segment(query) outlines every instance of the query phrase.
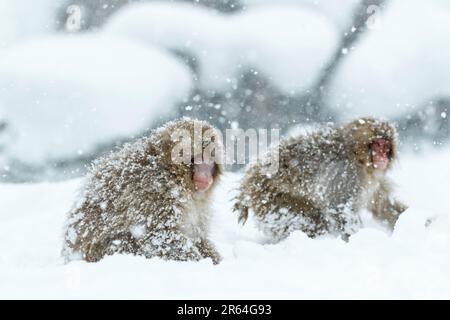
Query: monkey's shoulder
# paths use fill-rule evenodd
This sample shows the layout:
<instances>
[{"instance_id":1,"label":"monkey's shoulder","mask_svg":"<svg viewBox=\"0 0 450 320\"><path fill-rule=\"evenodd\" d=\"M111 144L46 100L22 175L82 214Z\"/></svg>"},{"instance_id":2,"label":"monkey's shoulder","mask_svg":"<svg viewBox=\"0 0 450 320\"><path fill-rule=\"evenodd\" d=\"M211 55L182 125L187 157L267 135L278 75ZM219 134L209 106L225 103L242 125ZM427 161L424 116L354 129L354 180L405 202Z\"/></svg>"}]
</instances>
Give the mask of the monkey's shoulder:
<instances>
[{"instance_id":1,"label":"monkey's shoulder","mask_svg":"<svg viewBox=\"0 0 450 320\"><path fill-rule=\"evenodd\" d=\"M137 139L133 142L124 144L121 148L104 155L92 162L88 172L88 176L91 180L103 180L108 181L116 179L125 182L132 182L146 175L152 175L155 179L162 178L166 175L168 170L165 163L165 155L158 149L154 139L149 137Z\"/></svg>"}]
</instances>

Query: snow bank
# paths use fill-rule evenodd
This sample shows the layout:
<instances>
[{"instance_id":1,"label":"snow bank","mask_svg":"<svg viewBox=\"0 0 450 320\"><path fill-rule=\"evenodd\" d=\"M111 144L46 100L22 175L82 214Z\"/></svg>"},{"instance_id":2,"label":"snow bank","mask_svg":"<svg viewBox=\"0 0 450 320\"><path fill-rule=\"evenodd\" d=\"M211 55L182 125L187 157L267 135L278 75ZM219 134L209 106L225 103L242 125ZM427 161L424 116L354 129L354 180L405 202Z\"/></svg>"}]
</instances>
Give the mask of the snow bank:
<instances>
[{"instance_id":1,"label":"snow bank","mask_svg":"<svg viewBox=\"0 0 450 320\"><path fill-rule=\"evenodd\" d=\"M287 4L301 8L306 8L315 10L334 23L337 28L344 30L349 27L352 21L353 13L360 0L342 0L338 1L334 0L277 0L277 5L284 6ZM273 4L274 0L244 0L243 3L245 3L247 7L251 9L257 6L263 6L269 4Z\"/></svg>"},{"instance_id":2,"label":"snow bank","mask_svg":"<svg viewBox=\"0 0 450 320\"><path fill-rule=\"evenodd\" d=\"M157 3L134 4L125 8L112 17L105 27L104 32L116 34L192 54L196 57L199 68L199 81L202 88L213 90L226 91L232 89L245 69L252 67L268 76L278 87L286 92L306 90L315 80L323 66L331 56L337 45L339 37L332 25L321 15L315 11L297 7L259 6L234 15L222 15L214 11L184 3Z\"/></svg>"},{"instance_id":3,"label":"snow bank","mask_svg":"<svg viewBox=\"0 0 450 320\"><path fill-rule=\"evenodd\" d=\"M392 237L373 222L353 236L348 243L332 238L311 240L299 231L277 245L266 244L266 239L255 229L251 220L243 227L237 225L235 216L231 211L231 203L240 175L228 174L217 191L212 224L212 237L224 259L220 265L214 267L211 261L191 262L167 262L124 255L111 256L93 265L79 261L64 265L59 255L62 244L62 226L81 180L50 184L18 185L0 184L0 298L80 298L207 299L226 298L230 299L331 298L450 298L450 254L450 205L447 200L450 186L450 150L428 150L422 154L402 154L393 175L398 185L398 196L411 206L400 218ZM431 223L426 221L432 216Z\"/></svg>"},{"instance_id":4,"label":"snow bank","mask_svg":"<svg viewBox=\"0 0 450 320\"><path fill-rule=\"evenodd\" d=\"M100 144L136 134L148 127L157 117L169 114L175 105L188 95L191 87L191 76L187 67L173 57L150 46L142 46L136 43L110 37L93 35L57 36L41 38L22 43L6 51L0 58L0 105L3 109L1 113L10 123L14 141L7 151L9 155L25 162L42 162L49 159L70 157L90 152Z\"/></svg>"},{"instance_id":5,"label":"snow bank","mask_svg":"<svg viewBox=\"0 0 450 320\"><path fill-rule=\"evenodd\" d=\"M379 28L370 30L364 34L354 50L351 50L347 58L341 66L331 86L329 101L332 107L338 111L343 118L350 118L358 115L393 116L414 111L417 107L422 106L430 100L442 96L450 96L450 67L448 63L450 54L450 5L439 0L430 1L410 0L394 0L389 2L385 11L381 18Z\"/></svg>"}]
</instances>

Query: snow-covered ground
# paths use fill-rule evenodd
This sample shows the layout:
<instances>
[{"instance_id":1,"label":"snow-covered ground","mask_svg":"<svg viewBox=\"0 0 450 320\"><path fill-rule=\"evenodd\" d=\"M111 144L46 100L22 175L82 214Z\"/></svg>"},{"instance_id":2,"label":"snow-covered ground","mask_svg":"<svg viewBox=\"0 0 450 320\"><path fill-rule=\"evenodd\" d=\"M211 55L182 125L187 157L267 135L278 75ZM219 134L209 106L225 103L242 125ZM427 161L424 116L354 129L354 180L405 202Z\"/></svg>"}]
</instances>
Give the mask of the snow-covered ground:
<instances>
[{"instance_id":1,"label":"snow-covered ground","mask_svg":"<svg viewBox=\"0 0 450 320\"><path fill-rule=\"evenodd\" d=\"M450 150L428 150L418 154L402 154L392 175L397 185L398 197L411 206L399 219L396 230L391 236L367 217L367 227L359 231L348 243L332 238L313 240L298 232L279 244L268 244L250 221L243 227L237 225L235 216L230 209L235 186L241 175L228 173L217 193L212 228L212 237L224 259L220 265L214 266L210 260L198 262L166 262L161 260L121 255L112 256L93 264L77 261L64 265L59 255L62 242L62 225L82 180L78 179L65 182L15 185L7 184L0 185L0 298L166 298L170 299L221 298L402 298L450 298L450 204L447 199L450 186ZM424 227L428 218L433 218L429 227Z\"/></svg>"}]
</instances>

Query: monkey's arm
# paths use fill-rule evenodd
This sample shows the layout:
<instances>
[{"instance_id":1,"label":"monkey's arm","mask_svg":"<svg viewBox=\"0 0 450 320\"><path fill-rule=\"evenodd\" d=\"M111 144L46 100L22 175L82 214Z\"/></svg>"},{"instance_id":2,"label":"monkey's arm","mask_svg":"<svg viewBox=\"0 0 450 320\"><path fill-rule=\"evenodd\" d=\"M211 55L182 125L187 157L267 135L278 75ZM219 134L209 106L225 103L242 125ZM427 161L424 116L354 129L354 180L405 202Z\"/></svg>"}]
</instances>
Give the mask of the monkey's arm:
<instances>
[{"instance_id":1,"label":"monkey's arm","mask_svg":"<svg viewBox=\"0 0 450 320\"><path fill-rule=\"evenodd\" d=\"M246 222L248 218L248 214L249 208L241 199L243 197L239 197L235 199L236 201L233 207L233 212L237 212L239 216L238 217L238 223L242 223L244 225Z\"/></svg>"},{"instance_id":2,"label":"monkey's arm","mask_svg":"<svg viewBox=\"0 0 450 320\"><path fill-rule=\"evenodd\" d=\"M140 239L142 251L142 254L148 258L156 256L166 260L191 261L198 261L203 258L201 253L195 242L183 234L183 232L177 228L171 228L167 229L155 229L150 232L147 237Z\"/></svg>"},{"instance_id":3,"label":"monkey's arm","mask_svg":"<svg viewBox=\"0 0 450 320\"><path fill-rule=\"evenodd\" d=\"M201 239L197 244L197 246L201 254L204 258L211 258L213 262L213 264L219 264L221 260L221 256L220 255L217 251L215 247L212 243L212 242L207 239Z\"/></svg>"},{"instance_id":4,"label":"monkey's arm","mask_svg":"<svg viewBox=\"0 0 450 320\"><path fill-rule=\"evenodd\" d=\"M387 222L391 230L393 230L398 219L401 213L402 213L407 209L406 205L396 200L391 198L391 189L388 180L383 180L380 185L373 198L369 205L369 209L374 215L378 220Z\"/></svg>"},{"instance_id":5,"label":"monkey's arm","mask_svg":"<svg viewBox=\"0 0 450 320\"><path fill-rule=\"evenodd\" d=\"M142 247L144 255L149 258L154 256L158 256L166 260L191 261L197 261L202 259L203 257L197 245L197 241L188 234L183 226L184 216L184 210L182 206L173 201L167 201L166 205L159 208L151 213L150 225L147 225L148 232L146 236L139 240L140 244L139 247Z\"/></svg>"}]
</instances>

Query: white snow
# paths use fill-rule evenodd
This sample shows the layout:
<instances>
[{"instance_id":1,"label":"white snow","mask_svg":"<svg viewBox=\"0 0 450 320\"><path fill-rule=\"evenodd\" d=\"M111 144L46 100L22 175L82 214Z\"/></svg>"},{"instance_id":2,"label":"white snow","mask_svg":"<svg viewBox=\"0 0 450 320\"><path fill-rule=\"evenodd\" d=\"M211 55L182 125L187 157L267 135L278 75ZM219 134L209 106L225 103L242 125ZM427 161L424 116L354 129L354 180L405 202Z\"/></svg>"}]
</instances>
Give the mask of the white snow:
<instances>
[{"instance_id":1,"label":"white snow","mask_svg":"<svg viewBox=\"0 0 450 320\"><path fill-rule=\"evenodd\" d=\"M31 2L28 0L0 0L0 51L22 40L36 36L48 33L55 29L56 12L58 5L64 0L34 0Z\"/></svg>"},{"instance_id":2,"label":"white snow","mask_svg":"<svg viewBox=\"0 0 450 320\"><path fill-rule=\"evenodd\" d=\"M224 15L212 10L198 7L185 3L152 2L129 5L111 18L105 27L104 32L122 36L144 42L158 45L168 49L174 49L193 54L199 66L199 83L203 89L225 91L234 89L240 76L246 69L251 68L266 75L283 91L288 93L305 90L314 83L319 73L330 58L338 43L340 37L330 21L314 10L292 6L282 7L275 5L257 6L234 15Z\"/></svg>"},{"instance_id":3,"label":"white snow","mask_svg":"<svg viewBox=\"0 0 450 320\"><path fill-rule=\"evenodd\" d=\"M365 33L360 40L347 56L332 82L330 90L330 103L332 107L339 111L342 119L352 118L359 115L367 115L389 117L412 112L425 105L431 100L445 96L450 96L450 68L448 63L450 54L450 6L448 1L435 0L431 1L411 0L393 0L388 3L385 11L381 15L376 27Z\"/></svg>"},{"instance_id":4,"label":"white snow","mask_svg":"<svg viewBox=\"0 0 450 320\"><path fill-rule=\"evenodd\" d=\"M9 144L8 154L24 162L37 163L52 159L59 159L89 153L100 144L136 134L150 126L158 117L170 114L177 103L187 97L191 89L192 82L189 68L174 57L152 46L143 46L137 43L102 35L92 35L54 36L39 37L18 44L3 53L0 57L0 112L10 123L12 138L14 142Z\"/></svg>"},{"instance_id":5,"label":"white snow","mask_svg":"<svg viewBox=\"0 0 450 320\"><path fill-rule=\"evenodd\" d=\"M97 263L74 262L64 265L59 255L61 249L65 216L75 198L76 190L81 184L81 179L58 183L24 184L0 184L0 298L81 298L204 299L228 298L232 299L331 298L446 298L450 298L450 205L448 201L448 191L450 187L450 150L424 149L422 154L402 154L392 176L397 183L398 197L411 207L400 217L394 234L390 235L364 212L366 227L351 238L349 243L333 238L311 240L299 232L293 234L286 240L277 244L267 244L265 239L254 227L251 220L243 227L237 225L236 216L231 211L231 200L240 175L228 173L217 193L212 224L212 237L224 259L220 265L214 266L210 260L198 262L173 262L122 255L109 257ZM425 226L430 217L432 222Z\"/></svg>"},{"instance_id":6,"label":"white snow","mask_svg":"<svg viewBox=\"0 0 450 320\"><path fill-rule=\"evenodd\" d=\"M276 3L280 6L284 6L289 5L298 7L299 9L304 8L315 10L334 23L337 28L344 30L349 27L352 21L352 16L360 0L338 0L340 1L332 0L277 0ZM270 3L271 5L276 1L270 0L245 0L243 1L249 9L258 6L263 6Z\"/></svg>"}]
</instances>

